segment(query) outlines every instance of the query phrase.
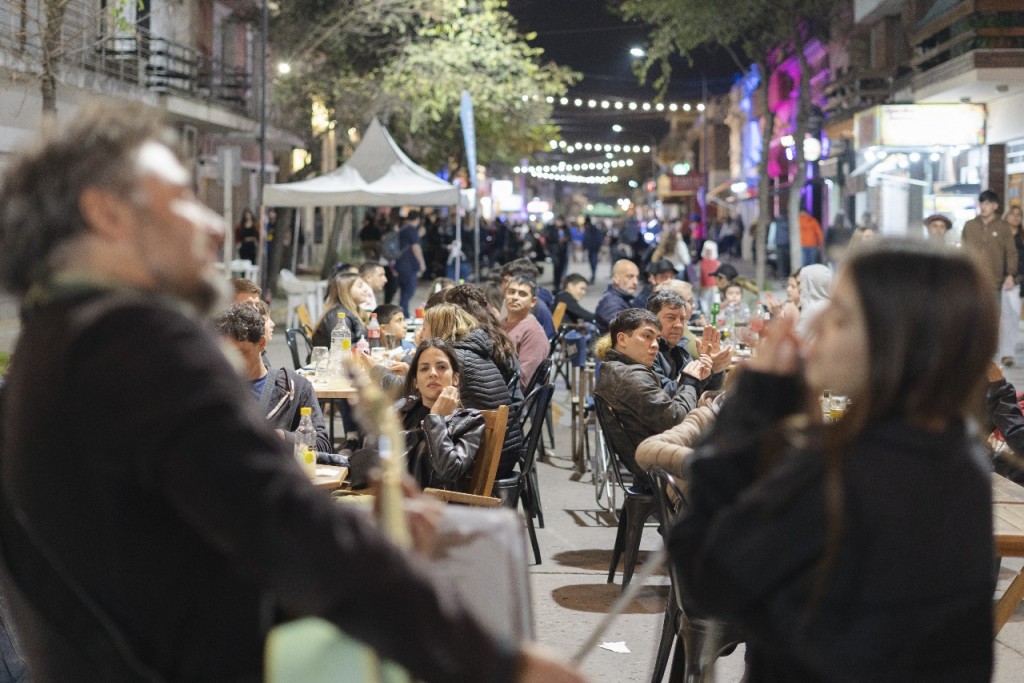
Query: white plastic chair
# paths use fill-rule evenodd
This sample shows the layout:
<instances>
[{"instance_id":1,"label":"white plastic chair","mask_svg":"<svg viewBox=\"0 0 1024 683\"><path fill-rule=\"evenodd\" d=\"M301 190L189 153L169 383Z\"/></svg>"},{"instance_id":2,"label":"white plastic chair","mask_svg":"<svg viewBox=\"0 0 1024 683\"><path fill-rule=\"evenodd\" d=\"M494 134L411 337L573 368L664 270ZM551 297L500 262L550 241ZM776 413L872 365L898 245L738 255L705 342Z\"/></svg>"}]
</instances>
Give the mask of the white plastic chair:
<instances>
[{"instance_id":1,"label":"white plastic chair","mask_svg":"<svg viewBox=\"0 0 1024 683\"><path fill-rule=\"evenodd\" d=\"M248 259L236 259L231 261L229 267L232 277L243 278L258 283L259 273L259 268Z\"/></svg>"},{"instance_id":2,"label":"white plastic chair","mask_svg":"<svg viewBox=\"0 0 1024 683\"><path fill-rule=\"evenodd\" d=\"M288 314L286 328L293 328L298 326L298 317L296 309L301 304L305 303L313 320L318 320L321 314L323 297L320 292L325 291L326 281L313 281L301 280L289 269L284 268L280 270L279 283L286 293L288 298L287 302Z\"/></svg>"}]
</instances>

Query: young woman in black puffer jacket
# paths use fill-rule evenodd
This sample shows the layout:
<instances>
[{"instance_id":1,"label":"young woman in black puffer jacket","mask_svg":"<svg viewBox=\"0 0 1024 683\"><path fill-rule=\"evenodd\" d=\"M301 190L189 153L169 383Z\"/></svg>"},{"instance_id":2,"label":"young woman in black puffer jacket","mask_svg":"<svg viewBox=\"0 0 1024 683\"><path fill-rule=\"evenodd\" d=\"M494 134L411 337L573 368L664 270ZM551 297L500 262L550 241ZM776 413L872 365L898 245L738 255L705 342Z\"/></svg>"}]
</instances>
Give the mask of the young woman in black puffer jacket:
<instances>
[{"instance_id":1,"label":"young woman in black puffer jacket","mask_svg":"<svg viewBox=\"0 0 1024 683\"><path fill-rule=\"evenodd\" d=\"M497 472L497 479L510 477L516 465L521 459L524 443L518 417L518 405L514 406L508 382L493 359L493 345L487 334L467 312L457 305L444 303L426 310L422 338L436 337L448 341L455 349L462 367L460 378L460 393L463 407L481 410L493 410L502 405L510 405L508 424L505 440ZM410 368L410 372L415 372L415 368Z\"/></svg>"}]
</instances>

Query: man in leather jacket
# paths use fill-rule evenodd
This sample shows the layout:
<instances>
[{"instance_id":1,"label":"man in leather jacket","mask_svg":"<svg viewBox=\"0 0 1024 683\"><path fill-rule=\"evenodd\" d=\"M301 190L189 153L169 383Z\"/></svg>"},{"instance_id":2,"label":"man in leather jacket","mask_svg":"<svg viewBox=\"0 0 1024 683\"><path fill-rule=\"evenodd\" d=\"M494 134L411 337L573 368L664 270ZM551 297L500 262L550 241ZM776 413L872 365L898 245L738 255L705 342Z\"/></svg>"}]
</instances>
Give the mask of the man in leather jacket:
<instances>
[{"instance_id":1,"label":"man in leather jacket","mask_svg":"<svg viewBox=\"0 0 1024 683\"><path fill-rule=\"evenodd\" d=\"M630 308L620 313L611 321L610 332L612 347L606 353L594 391L594 395L605 401L614 412L633 443L638 443L649 436L665 431L679 422L697 404L699 384L709 376L711 369L710 359L692 361L683 368L679 387L674 395L669 395L663 388L653 366L659 350L658 342L661 331L661 325L656 315L645 309Z\"/></svg>"}]
</instances>

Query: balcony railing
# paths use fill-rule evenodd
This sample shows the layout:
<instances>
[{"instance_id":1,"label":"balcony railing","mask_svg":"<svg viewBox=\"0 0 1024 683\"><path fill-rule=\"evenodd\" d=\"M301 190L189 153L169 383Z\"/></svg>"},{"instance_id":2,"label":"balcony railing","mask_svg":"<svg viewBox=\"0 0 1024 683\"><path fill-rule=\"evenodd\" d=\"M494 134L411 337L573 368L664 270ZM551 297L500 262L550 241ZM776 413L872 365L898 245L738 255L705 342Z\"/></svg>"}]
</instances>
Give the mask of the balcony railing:
<instances>
[{"instance_id":1,"label":"balcony railing","mask_svg":"<svg viewBox=\"0 0 1024 683\"><path fill-rule=\"evenodd\" d=\"M927 71L976 50L1019 50L1024 51L1024 12L980 12L961 17L957 17L948 22L936 21L931 23L932 29L925 27L913 37L916 53L910 62L918 73Z\"/></svg>"},{"instance_id":2,"label":"balcony railing","mask_svg":"<svg viewBox=\"0 0 1024 683\"><path fill-rule=\"evenodd\" d=\"M63 26L58 61L58 80L74 81L76 74L98 74L151 92L176 94L221 105L254 118L258 110L258 87L249 71L230 66L197 49L177 43L137 27L128 32L121 29L112 29L107 18L72 2L68 7ZM43 55L39 26L35 19L0 13L0 52L4 63L31 73L40 73Z\"/></svg>"}]
</instances>

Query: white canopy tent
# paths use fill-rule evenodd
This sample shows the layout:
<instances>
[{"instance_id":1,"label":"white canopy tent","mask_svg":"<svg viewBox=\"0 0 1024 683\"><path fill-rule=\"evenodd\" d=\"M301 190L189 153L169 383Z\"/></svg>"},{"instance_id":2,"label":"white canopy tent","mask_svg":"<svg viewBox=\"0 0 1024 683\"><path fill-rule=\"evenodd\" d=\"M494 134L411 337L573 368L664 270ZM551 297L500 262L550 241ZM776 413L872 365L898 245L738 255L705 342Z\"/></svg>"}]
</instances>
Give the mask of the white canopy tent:
<instances>
[{"instance_id":1,"label":"white canopy tent","mask_svg":"<svg viewBox=\"0 0 1024 683\"><path fill-rule=\"evenodd\" d=\"M362 140L350 159L337 169L321 176L291 183L272 184L264 187L264 203L269 206L298 207L355 206L455 206L459 200L459 188L444 181L415 163L401 150L378 120L373 119L365 132Z\"/></svg>"},{"instance_id":2,"label":"white canopy tent","mask_svg":"<svg viewBox=\"0 0 1024 683\"><path fill-rule=\"evenodd\" d=\"M375 117L364 133L362 140L352 156L340 167L321 176L297 182L273 184L264 187L263 196L265 206L306 208L310 211L316 207L363 206L456 206L470 210L475 209L475 194L470 198L456 186L446 182L414 162L400 149L383 125ZM461 244L461 216L457 226L457 238Z\"/></svg>"}]
</instances>

